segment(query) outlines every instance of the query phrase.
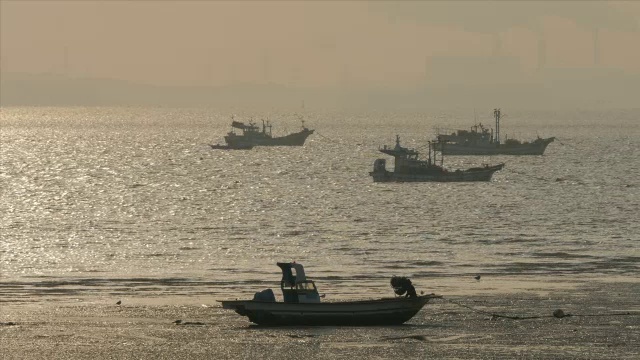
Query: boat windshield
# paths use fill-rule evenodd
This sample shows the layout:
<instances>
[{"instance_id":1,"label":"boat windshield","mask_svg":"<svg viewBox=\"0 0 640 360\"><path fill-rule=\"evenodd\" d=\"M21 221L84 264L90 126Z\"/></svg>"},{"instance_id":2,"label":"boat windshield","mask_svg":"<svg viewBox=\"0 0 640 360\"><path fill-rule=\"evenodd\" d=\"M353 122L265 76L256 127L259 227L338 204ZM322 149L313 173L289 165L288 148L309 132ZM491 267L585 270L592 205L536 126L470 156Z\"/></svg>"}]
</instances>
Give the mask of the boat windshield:
<instances>
[{"instance_id":1,"label":"boat windshield","mask_svg":"<svg viewBox=\"0 0 640 360\"><path fill-rule=\"evenodd\" d=\"M299 290L315 290L316 288L314 283L312 282L303 282L305 283L300 283L296 284L296 289Z\"/></svg>"}]
</instances>

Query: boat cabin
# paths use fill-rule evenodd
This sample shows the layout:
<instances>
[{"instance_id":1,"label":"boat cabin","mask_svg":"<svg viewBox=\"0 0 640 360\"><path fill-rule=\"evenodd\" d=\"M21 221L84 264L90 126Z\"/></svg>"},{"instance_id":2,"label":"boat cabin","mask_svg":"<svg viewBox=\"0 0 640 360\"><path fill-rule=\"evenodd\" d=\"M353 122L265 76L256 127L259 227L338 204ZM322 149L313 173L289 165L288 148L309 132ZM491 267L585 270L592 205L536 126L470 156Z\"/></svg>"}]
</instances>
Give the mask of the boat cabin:
<instances>
[{"instance_id":1,"label":"boat cabin","mask_svg":"<svg viewBox=\"0 0 640 360\"><path fill-rule=\"evenodd\" d=\"M320 303L320 296L314 282L306 278L303 265L294 262L292 263L276 263L281 268L282 272L281 288L285 304L286 303Z\"/></svg>"}]
</instances>

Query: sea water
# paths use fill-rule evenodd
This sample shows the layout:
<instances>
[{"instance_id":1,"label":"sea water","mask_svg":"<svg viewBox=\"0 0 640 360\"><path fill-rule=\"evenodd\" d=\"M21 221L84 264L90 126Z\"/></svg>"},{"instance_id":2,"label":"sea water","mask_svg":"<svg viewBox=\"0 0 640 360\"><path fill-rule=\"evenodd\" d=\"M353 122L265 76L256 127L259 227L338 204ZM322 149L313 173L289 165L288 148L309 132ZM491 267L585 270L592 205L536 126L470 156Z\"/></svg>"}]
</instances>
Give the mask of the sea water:
<instances>
[{"instance_id":1,"label":"sea water","mask_svg":"<svg viewBox=\"0 0 640 360\"><path fill-rule=\"evenodd\" d=\"M381 145L393 145L398 134L403 146L419 149L426 157L427 141L434 137L436 128L470 128L474 118L463 112L306 112L306 126L315 130L303 147L258 147L248 151L211 150L209 144L220 143L230 128L230 113L214 109L26 107L0 108L0 270L4 296L27 299L40 291L61 289L81 294L136 288L138 295L207 295L212 298L239 297L280 284L278 261L296 261L305 265L308 277L315 279L321 292L334 299L392 296L389 279L394 275L410 276L419 292L460 292L479 275L515 289L522 284L537 284L637 277L640 270L640 111L509 111L501 124L501 133L524 140L553 136L557 138L542 156L445 157L443 166L453 169L503 162L507 165L487 183L374 183L369 175L375 159L388 157L377 150ZM290 112L270 112L274 136L300 130L300 122ZM248 113L235 116L240 122L266 114ZM481 120L492 125L489 109Z\"/></svg>"}]
</instances>

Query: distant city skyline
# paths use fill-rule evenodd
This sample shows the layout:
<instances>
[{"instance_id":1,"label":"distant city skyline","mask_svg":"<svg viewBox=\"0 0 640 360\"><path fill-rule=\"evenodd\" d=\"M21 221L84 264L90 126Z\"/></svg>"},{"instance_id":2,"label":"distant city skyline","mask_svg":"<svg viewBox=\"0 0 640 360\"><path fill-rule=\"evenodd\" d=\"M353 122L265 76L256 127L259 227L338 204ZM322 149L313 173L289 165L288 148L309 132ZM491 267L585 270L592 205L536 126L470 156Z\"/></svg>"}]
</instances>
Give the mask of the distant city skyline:
<instances>
[{"instance_id":1,"label":"distant city skyline","mask_svg":"<svg viewBox=\"0 0 640 360\"><path fill-rule=\"evenodd\" d=\"M418 2L244 2L155 1L133 2L18 1L0 0L0 70L4 73L50 73L79 77L119 79L137 83L170 86L219 86L237 83L273 83L304 87L411 88L430 81L430 65L443 59L469 59L469 68L492 69L483 58L510 63L509 74L517 70L524 80L537 76L541 69L612 69L634 75L640 74L640 2L540 2ZM493 74L481 74L488 78L504 76L499 65Z\"/></svg>"}]
</instances>

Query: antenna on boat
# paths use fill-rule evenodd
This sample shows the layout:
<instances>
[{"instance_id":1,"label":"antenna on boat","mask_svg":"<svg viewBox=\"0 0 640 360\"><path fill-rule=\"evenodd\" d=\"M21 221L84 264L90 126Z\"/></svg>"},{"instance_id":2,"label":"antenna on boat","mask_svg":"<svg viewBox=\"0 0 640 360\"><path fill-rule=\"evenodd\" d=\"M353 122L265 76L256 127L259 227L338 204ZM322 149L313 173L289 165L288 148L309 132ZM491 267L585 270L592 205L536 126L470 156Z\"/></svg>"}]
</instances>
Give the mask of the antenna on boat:
<instances>
[{"instance_id":1,"label":"antenna on boat","mask_svg":"<svg viewBox=\"0 0 640 360\"><path fill-rule=\"evenodd\" d=\"M494 116L496 123L495 129L496 127L495 134L495 142L498 144L500 144L500 126L499 128L500 123L501 111L499 108L495 108L494 111Z\"/></svg>"},{"instance_id":2,"label":"antenna on boat","mask_svg":"<svg viewBox=\"0 0 640 360\"><path fill-rule=\"evenodd\" d=\"M294 113L294 117L295 115L301 122L303 130L304 128L305 130L305 123L304 116L297 113Z\"/></svg>"}]
</instances>

